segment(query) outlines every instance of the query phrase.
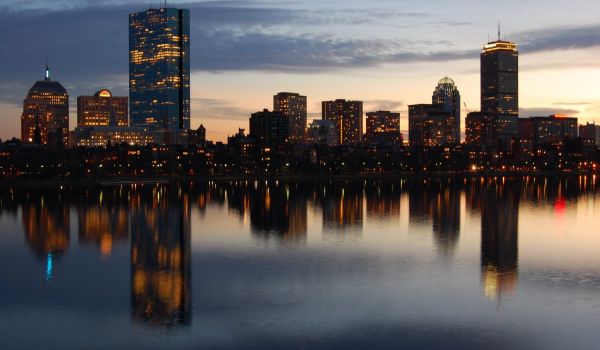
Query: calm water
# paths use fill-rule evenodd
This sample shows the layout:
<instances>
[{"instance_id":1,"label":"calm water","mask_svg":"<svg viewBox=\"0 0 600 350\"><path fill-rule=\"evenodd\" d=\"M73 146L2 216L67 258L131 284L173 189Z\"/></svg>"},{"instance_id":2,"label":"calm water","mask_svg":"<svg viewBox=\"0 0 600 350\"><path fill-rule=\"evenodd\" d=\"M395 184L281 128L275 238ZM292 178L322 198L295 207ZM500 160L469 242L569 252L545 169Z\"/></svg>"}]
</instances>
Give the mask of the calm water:
<instances>
[{"instance_id":1,"label":"calm water","mask_svg":"<svg viewBox=\"0 0 600 350\"><path fill-rule=\"evenodd\" d=\"M173 185L113 185L32 190L0 190L0 348L26 348L94 348L319 349L443 348L450 349L597 349L600 338L600 192L595 177L576 177L564 179L548 178L442 179L322 183L244 182Z\"/></svg>"}]
</instances>

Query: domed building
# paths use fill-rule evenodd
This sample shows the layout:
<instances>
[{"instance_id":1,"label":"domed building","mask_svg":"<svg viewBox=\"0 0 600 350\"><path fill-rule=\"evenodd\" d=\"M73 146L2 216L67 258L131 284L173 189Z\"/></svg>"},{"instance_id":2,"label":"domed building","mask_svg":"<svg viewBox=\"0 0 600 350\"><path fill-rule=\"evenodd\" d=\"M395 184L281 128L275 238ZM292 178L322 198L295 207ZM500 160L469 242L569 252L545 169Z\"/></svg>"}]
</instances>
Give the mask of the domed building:
<instances>
[{"instance_id":1,"label":"domed building","mask_svg":"<svg viewBox=\"0 0 600 350\"><path fill-rule=\"evenodd\" d=\"M69 128L69 98L66 90L59 82L50 80L50 71L47 65L44 80L38 81L31 87L23 104L23 112L21 116L21 138L24 143L33 143L41 145L49 145L56 146L67 145L68 132Z\"/></svg>"},{"instance_id":2,"label":"domed building","mask_svg":"<svg viewBox=\"0 0 600 350\"><path fill-rule=\"evenodd\" d=\"M460 143L461 138L460 135L461 115L460 94L454 82L451 78L445 77L438 81L438 84L433 92L432 103L444 106L443 107L443 111L451 114L451 120L449 121L451 125L450 136L451 136L450 143Z\"/></svg>"}]
</instances>

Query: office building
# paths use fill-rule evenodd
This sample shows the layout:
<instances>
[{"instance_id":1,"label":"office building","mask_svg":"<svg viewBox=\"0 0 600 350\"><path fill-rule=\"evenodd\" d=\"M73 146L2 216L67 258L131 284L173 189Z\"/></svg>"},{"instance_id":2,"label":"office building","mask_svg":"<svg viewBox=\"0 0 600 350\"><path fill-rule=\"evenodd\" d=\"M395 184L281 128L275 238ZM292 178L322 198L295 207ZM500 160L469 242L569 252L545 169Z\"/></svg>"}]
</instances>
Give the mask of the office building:
<instances>
[{"instance_id":1,"label":"office building","mask_svg":"<svg viewBox=\"0 0 600 350\"><path fill-rule=\"evenodd\" d=\"M450 143L453 138L452 133L455 125L450 113L444 111L444 106L437 104L419 104L409 106L409 141L411 146L428 147L442 146Z\"/></svg>"},{"instance_id":2,"label":"office building","mask_svg":"<svg viewBox=\"0 0 600 350\"><path fill-rule=\"evenodd\" d=\"M331 120L336 126L336 130L339 144L347 144L358 143L362 140L363 101L351 101L342 99L338 99L334 101L322 101L322 120Z\"/></svg>"},{"instance_id":3,"label":"office building","mask_svg":"<svg viewBox=\"0 0 600 350\"><path fill-rule=\"evenodd\" d=\"M432 104L437 104L442 105L444 111L450 113L450 119L448 122L450 126L448 143L460 144L461 139L460 135L461 119L461 99L460 94L453 80L447 77L445 77L439 81L432 95Z\"/></svg>"},{"instance_id":4,"label":"office building","mask_svg":"<svg viewBox=\"0 0 600 350\"><path fill-rule=\"evenodd\" d=\"M50 69L46 67L44 80L37 81L30 89L23 103L23 111L21 117L21 138L24 143L33 143L41 145L62 146L67 145L69 126L69 97L66 90L59 82L51 80L50 75Z\"/></svg>"},{"instance_id":5,"label":"office building","mask_svg":"<svg viewBox=\"0 0 600 350\"><path fill-rule=\"evenodd\" d=\"M479 112L470 112L465 119L465 141L467 144L480 146L490 146L494 144L493 117L485 113Z\"/></svg>"},{"instance_id":6,"label":"office building","mask_svg":"<svg viewBox=\"0 0 600 350\"><path fill-rule=\"evenodd\" d=\"M289 141L295 143L300 143L304 141L307 124L307 98L297 93L281 92L274 96L273 109L274 111L283 113L289 120Z\"/></svg>"},{"instance_id":7,"label":"office building","mask_svg":"<svg viewBox=\"0 0 600 350\"><path fill-rule=\"evenodd\" d=\"M485 45L481 53L481 112L495 116L499 115L518 116L519 112L519 105L518 101L519 93L518 68L518 52L516 44L508 41L502 41L498 32L498 40Z\"/></svg>"},{"instance_id":8,"label":"office building","mask_svg":"<svg viewBox=\"0 0 600 350\"><path fill-rule=\"evenodd\" d=\"M97 127L78 127L71 133L73 141L71 145L81 147L103 147L109 145L113 145L125 143L132 145L137 145L144 146L148 144L155 144L160 142L158 134L154 133L151 129L142 127L130 127L108 126L99 126Z\"/></svg>"},{"instance_id":9,"label":"office building","mask_svg":"<svg viewBox=\"0 0 600 350\"><path fill-rule=\"evenodd\" d=\"M402 135L400 131L400 113L393 113L389 111L380 111L374 112L370 112L366 114L366 132L365 137L367 142L372 143L385 144L389 145L394 144L402 144Z\"/></svg>"},{"instance_id":10,"label":"office building","mask_svg":"<svg viewBox=\"0 0 600 350\"><path fill-rule=\"evenodd\" d=\"M148 127L160 134L164 143L172 143L182 131L190 129L190 33L189 10L172 8L160 8L129 14L129 67L130 109L130 125L138 127Z\"/></svg>"},{"instance_id":11,"label":"office building","mask_svg":"<svg viewBox=\"0 0 600 350\"><path fill-rule=\"evenodd\" d=\"M97 92L92 96L77 96L77 126L81 127L92 126L128 126L128 97L121 97L113 96L109 90L104 89Z\"/></svg>"},{"instance_id":12,"label":"office building","mask_svg":"<svg viewBox=\"0 0 600 350\"><path fill-rule=\"evenodd\" d=\"M545 117L539 117L521 118L519 121L519 133L520 139L530 141L533 145L548 144L559 144L563 142L565 138L574 138L578 137L578 122L577 118L570 117L563 115L552 115Z\"/></svg>"}]
</instances>

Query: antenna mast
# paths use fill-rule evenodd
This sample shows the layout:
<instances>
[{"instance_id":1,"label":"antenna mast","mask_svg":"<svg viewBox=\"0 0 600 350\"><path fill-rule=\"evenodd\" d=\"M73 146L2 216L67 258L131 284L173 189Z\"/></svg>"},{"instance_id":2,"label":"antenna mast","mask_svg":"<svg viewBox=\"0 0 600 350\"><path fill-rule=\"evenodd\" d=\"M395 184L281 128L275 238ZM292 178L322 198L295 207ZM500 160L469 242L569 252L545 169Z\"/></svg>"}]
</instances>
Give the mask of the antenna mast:
<instances>
[{"instance_id":1,"label":"antenna mast","mask_svg":"<svg viewBox=\"0 0 600 350\"><path fill-rule=\"evenodd\" d=\"M498 16L498 41L502 40L501 39L501 25L500 16Z\"/></svg>"}]
</instances>

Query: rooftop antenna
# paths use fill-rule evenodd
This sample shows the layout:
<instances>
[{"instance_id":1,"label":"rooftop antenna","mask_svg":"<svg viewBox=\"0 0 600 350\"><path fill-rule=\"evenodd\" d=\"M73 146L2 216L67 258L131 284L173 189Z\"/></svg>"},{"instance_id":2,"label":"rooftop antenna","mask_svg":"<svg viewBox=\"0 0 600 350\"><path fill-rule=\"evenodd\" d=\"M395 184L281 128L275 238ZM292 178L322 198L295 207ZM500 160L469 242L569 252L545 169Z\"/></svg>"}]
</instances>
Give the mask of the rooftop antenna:
<instances>
[{"instance_id":1,"label":"rooftop antenna","mask_svg":"<svg viewBox=\"0 0 600 350\"><path fill-rule=\"evenodd\" d=\"M46 52L46 62L45 75L45 79L46 81L50 80L50 74L49 65L48 52Z\"/></svg>"},{"instance_id":2,"label":"rooftop antenna","mask_svg":"<svg viewBox=\"0 0 600 350\"><path fill-rule=\"evenodd\" d=\"M501 25L500 16L498 16L498 41L501 41Z\"/></svg>"}]
</instances>

